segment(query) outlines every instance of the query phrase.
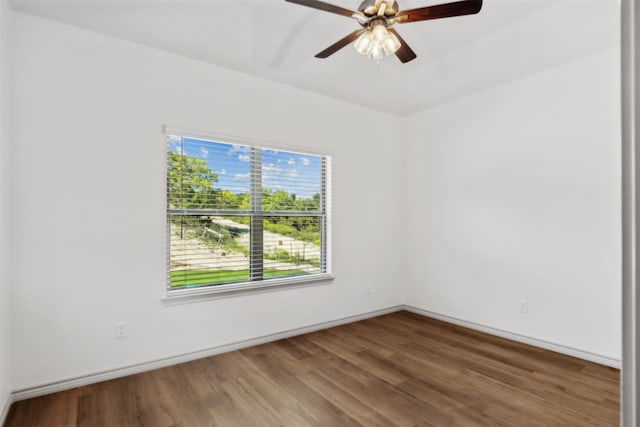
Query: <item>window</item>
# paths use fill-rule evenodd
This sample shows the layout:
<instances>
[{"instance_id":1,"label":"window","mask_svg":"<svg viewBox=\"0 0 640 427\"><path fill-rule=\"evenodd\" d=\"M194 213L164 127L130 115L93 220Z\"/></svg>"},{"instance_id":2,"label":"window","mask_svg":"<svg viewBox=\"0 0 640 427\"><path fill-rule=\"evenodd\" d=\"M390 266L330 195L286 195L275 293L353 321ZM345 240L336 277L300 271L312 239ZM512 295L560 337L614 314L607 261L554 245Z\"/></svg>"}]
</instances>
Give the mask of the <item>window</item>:
<instances>
[{"instance_id":1,"label":"window","mask_svg":"<svg viewBox=\"0 0 640 427\"><path fill-rule=\"evenodd\" d=\"M168 295L176 295L225 291L323 279L329 277L329 179L330 159L326 156L266 148L232 142L190 137L174 132L167 132L167 173Z\"/></svg>"}]
</instances>

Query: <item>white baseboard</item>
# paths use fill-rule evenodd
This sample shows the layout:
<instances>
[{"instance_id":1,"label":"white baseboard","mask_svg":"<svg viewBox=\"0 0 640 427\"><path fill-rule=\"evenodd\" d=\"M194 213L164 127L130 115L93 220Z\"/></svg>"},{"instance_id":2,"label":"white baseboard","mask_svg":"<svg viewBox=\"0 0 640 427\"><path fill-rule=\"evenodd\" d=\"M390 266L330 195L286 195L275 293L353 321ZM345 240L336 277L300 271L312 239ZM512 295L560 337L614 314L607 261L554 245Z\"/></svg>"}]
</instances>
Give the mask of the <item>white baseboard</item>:
<instances>
[{"instance_id":1,"label":"white baseboard","mask_svg":"<svg viewBox=\"0 0 640 427\"><path fill-rule=\"evenodd\" d=\"M12 403L13 403L14 399L12 394L10 394L7 398L7 399L0 413L0 426L3 426L5 422Z\"/></svg>"},{"instance_id":2,"label":"white baseboard","mask_svg":"<svg viewBox=\"0 0 640 427\"><path fill-rule=\"evenodd\" d=\"M347 317L272 334L188 353L123 367L78 377L54 382L39 386L14 391L12 396L14 401L18 401L65 390L156 369L220 354L287 338L337 326L387 314L402 310L405 307L400 305Z\"/></svg>"},{"instance_id":3,"label":"white baseboard","mask_svg":"<svg viewBox=\"0 0 640 427\"><path fill-rule=\"evenodd\" d=\"M621 360L585 351L562 345L506 331L478 324L452 317L417 308L406 304L403 309L423 316L432 318L489 334L541 348L604 365L619 369L621 368Z\"/></svg>"},{"instance_id":4,"label":"white baseboard","mask_svg":"<svg viewBox=\"0 0 640 427\"><path fill-rule=\"evenodd\" d=\"M87 375L14 391L2 414L3 420L10 405L14 401L22 400L108 380L126 376L173 365L262 344L366 319L403 310L483 332L515 341L546 349L604 365L620 369L621 365L620 360L561 345L490 327L432 312L407 305L400 305L387 308L294 329L188 353L123 367Z\"/></svg>"}]
</instances>

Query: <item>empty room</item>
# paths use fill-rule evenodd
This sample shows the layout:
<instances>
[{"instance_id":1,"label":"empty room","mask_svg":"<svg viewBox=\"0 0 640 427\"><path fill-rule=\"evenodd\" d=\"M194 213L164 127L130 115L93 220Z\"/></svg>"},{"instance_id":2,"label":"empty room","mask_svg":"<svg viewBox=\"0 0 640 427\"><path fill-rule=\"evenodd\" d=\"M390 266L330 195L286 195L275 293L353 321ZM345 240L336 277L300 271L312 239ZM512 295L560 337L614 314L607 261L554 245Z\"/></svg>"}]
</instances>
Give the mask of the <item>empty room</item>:
<instances>
[{"instance_id":1,"label":"empty room","mask_svg":"<svg viewBox=\"0 0 640 427\"><path fill-rule=\"evenodd\" d=\"M635 365L624 319L634 319L625 289L634 241L625 238L627 199L625 141L625 4L617 0L397 0L139 0L0 0L0 426L598 426L635 425L635 392Z\"/></svg>"}]
</instances>

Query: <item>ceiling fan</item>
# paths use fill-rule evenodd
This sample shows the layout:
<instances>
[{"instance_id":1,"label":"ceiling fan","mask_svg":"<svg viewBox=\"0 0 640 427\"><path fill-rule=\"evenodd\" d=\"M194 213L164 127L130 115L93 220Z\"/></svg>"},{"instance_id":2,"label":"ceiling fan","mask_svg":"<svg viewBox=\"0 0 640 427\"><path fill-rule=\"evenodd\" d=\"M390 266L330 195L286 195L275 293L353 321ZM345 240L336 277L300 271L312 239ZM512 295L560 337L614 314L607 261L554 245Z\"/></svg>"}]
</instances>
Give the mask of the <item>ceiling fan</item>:
<instances>
[{"instance_id":1,"label":"ceiling fan","mask_svg":"<svg viewBox=\"0 0 640 427\"><path fill-rule=\"evenodd\" d=\"M478 13L482 7L482 0L466 0L414 9L400 11L397 0L363 0L357 11L353 11L317 0L285 0L289 2L333 13L356 19L363 28L356 30L314 56L318 58L326 58L351 43L355 41L355 49L361 54L373 59L379 59L386 55L395 54L403 64L416 58L416 55L393 27L394 24L399 24L473 14Z\"/></svg>"}]
</instances>

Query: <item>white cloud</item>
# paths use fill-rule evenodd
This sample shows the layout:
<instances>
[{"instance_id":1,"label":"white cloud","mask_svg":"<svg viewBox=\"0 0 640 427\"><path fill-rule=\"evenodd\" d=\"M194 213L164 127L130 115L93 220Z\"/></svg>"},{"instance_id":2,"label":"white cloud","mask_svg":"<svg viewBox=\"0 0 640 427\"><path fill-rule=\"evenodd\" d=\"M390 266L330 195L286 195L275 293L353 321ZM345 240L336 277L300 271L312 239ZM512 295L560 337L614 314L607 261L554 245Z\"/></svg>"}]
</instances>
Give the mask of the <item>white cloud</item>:
<instances>
[{"instance_id":1,"label":"white cloud","mask_svg":"<svg viewBox=\"0 0 640 427\"><path fill-rule=\"evenodd\" d=\"M237 173L234 175L234 179L241 181L248 181L249 179L250 173Z\"/></svg>"},{"instance_id":2,"label":"white cloud","mask_svg":"<svg viewBox=\"0 0 640 427\"><path fill-rule=\"evenodd\" d=\"M300 157L300 161L301 159L302 164L306 166L310 164L310 160L308 158L304 157Z\"/></svg>"},{"instance_id":3,"label":"white cloud","mask_svg":"<svg viewBox=\"0 0 640 427\"><path fill-rule=\"evenodd\" d=\"M239 160L243 162L249 162L250 160L250 156L247 154L240 154L238 157Z\"/></svg>"},{"instance_id":4,"label":"white cloud","mask_svg":"<svg viewBox=\"0 0 640 427\"><path fill-rule=\"evenodd\" d=\"M263 165L262 169L263 173L265 172L268 174L275 174L279 173L283 171L280 167L272 163L268 163L270 164Z\"/></svg>"},{"instance_id":5,"label":"white cloud","mask_svg":"<svg viewBox=\"0 0 640 427\"><path fill-rule=\"evenodd\" d=\"M209 152L208 148L202 147L200 149L201 156L206 158L208 156Z\"/></svg>"},{"instance_id":6,"label":"white cloud","mask_svg":"<svg viewBox=\"0 0 640 427\"><path fill-rule=\"evenodd\" d=\"M248 154L250 150L250 148L249 147L235 144L232 144L232 148L226 153L230 156L234 155L235 153Z\"/></svg>"},{"instance_id":7,"label":"white cloud","mask_svg":"<svg viewBox=\"0 0 640 427\"><path fill-rule=\"evenodd\" d=\"M289 165L295 165L295 160L292 158L290 158L287 163Z\"/></svg>"},{"instance_id":8,"label":"white cloud","mask_svg":"<svg viewBox=\"0 0 640 427\"><path fill-rule=\"evenodd\" d=\"M227 171L224 169L222 169L218 171L214 171L216 174L221 175L226 175Z\"/></svg>"}]
</instances>

